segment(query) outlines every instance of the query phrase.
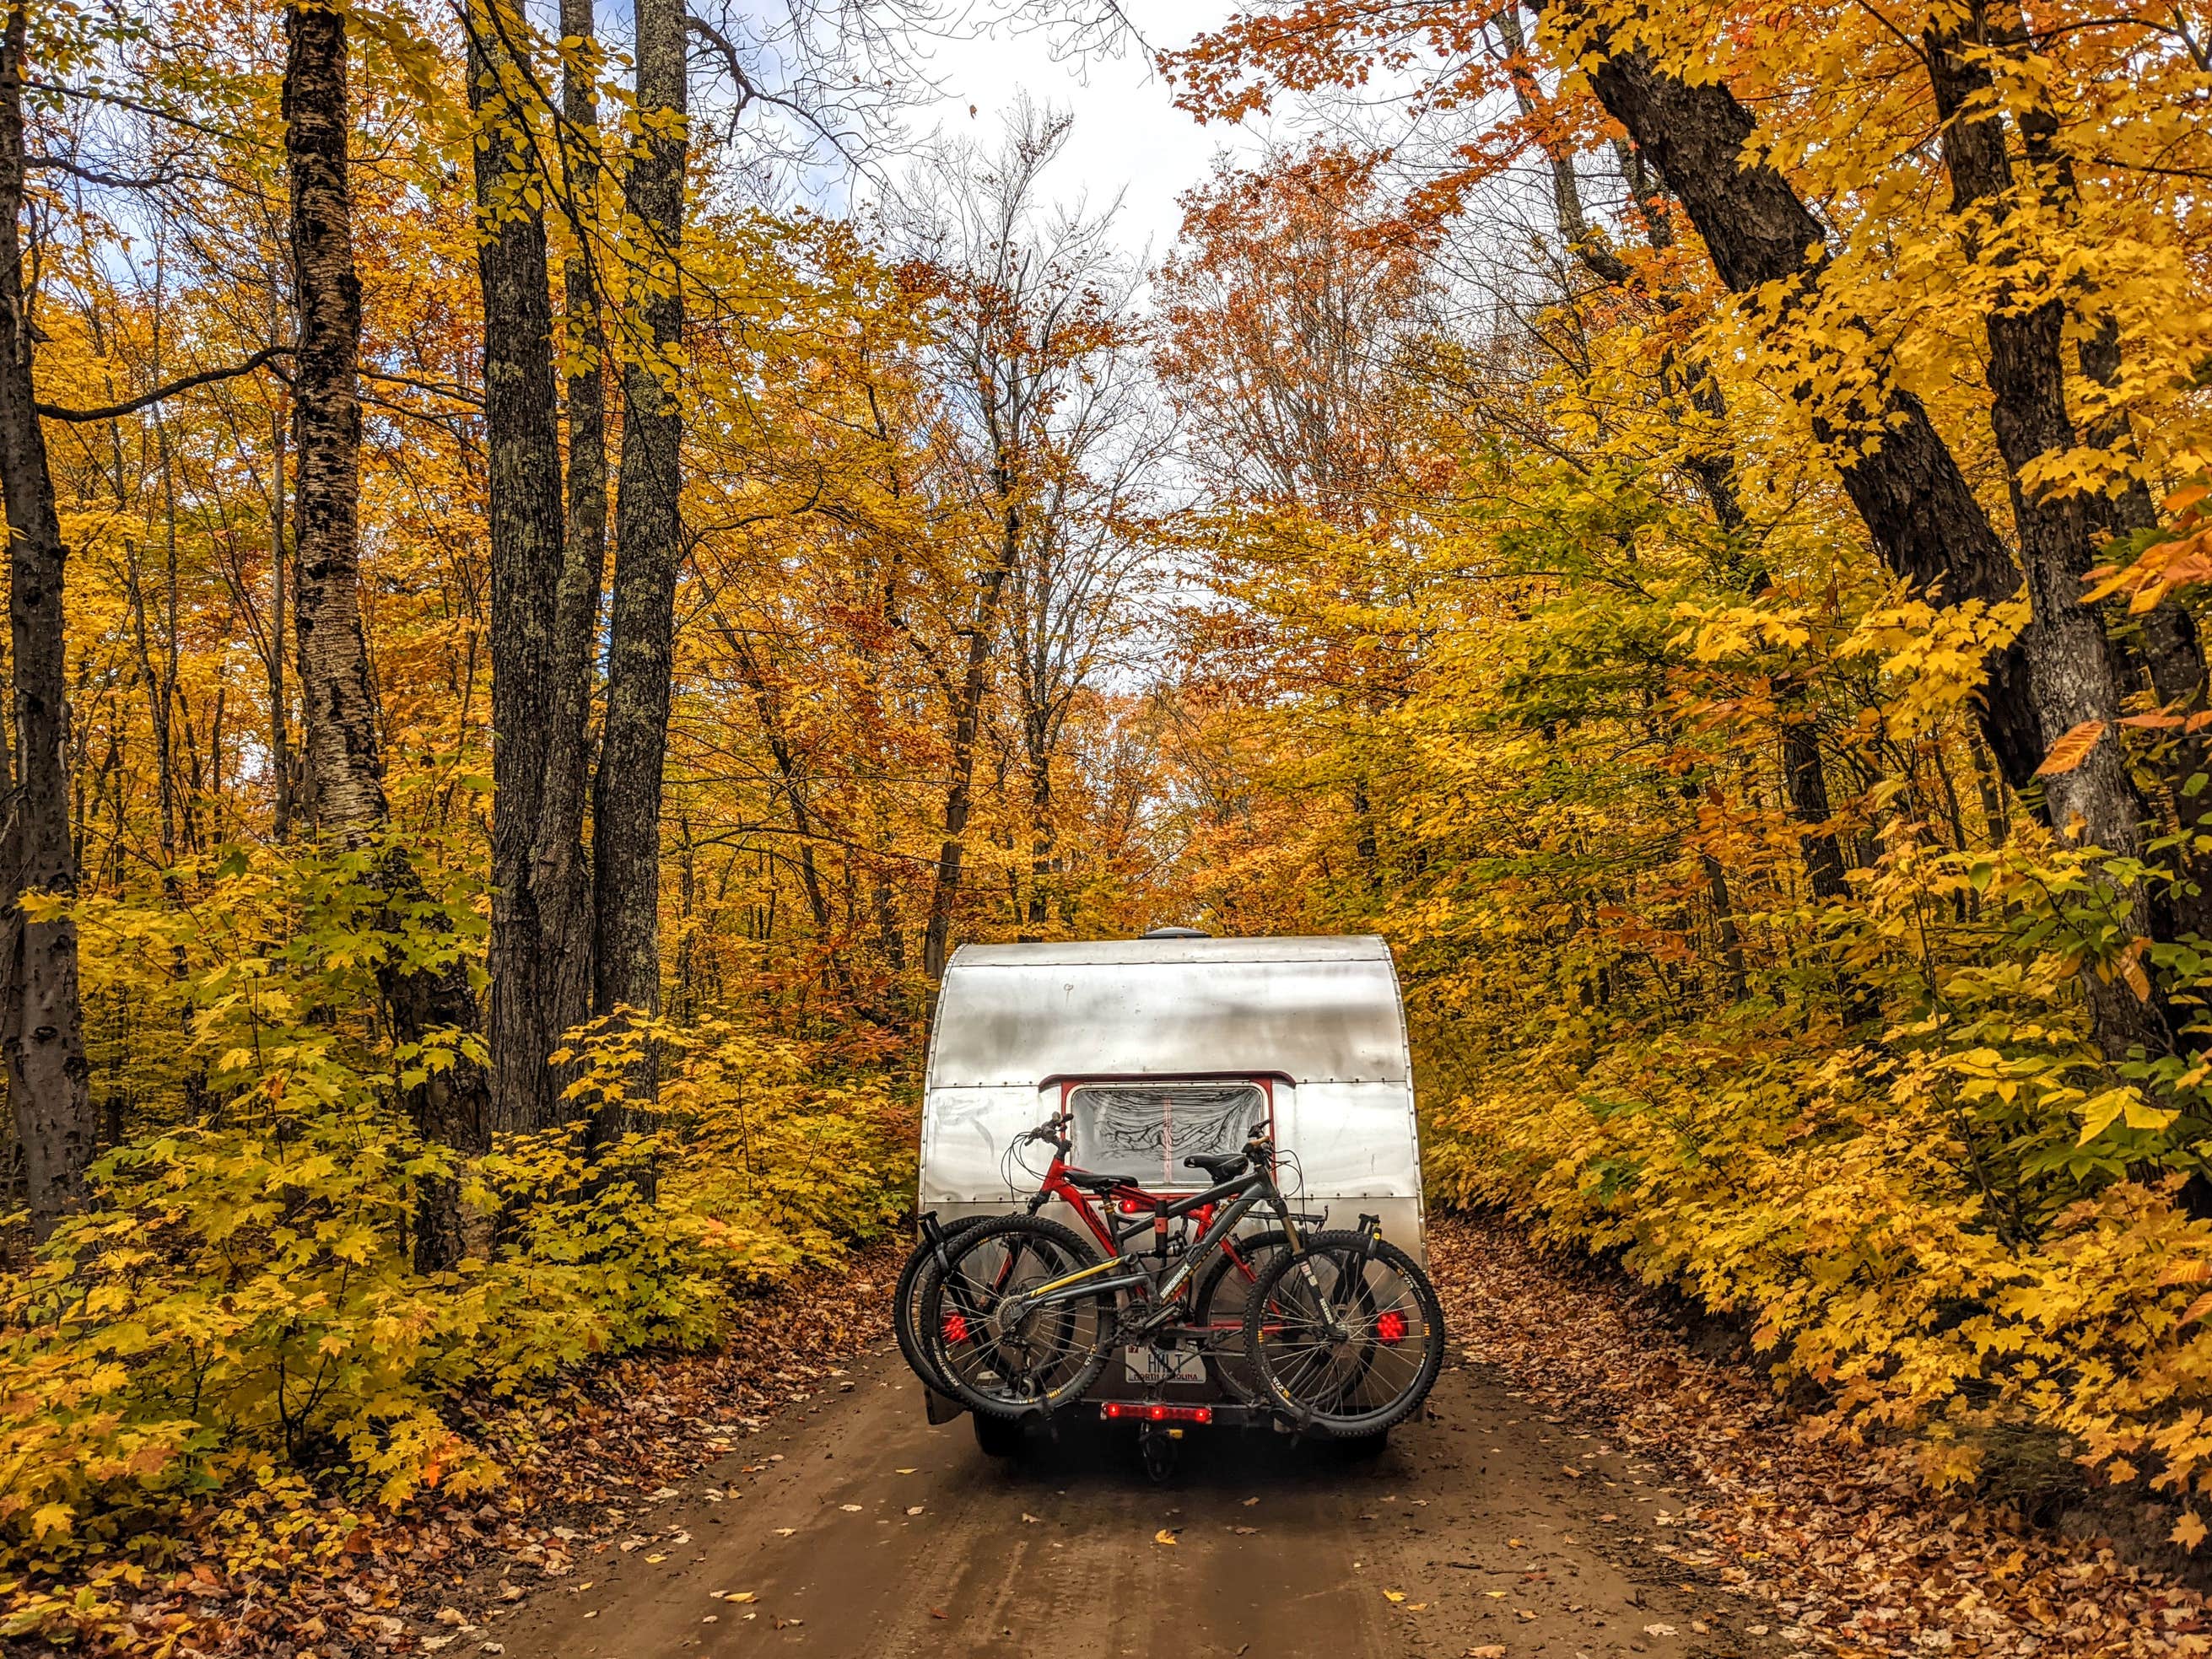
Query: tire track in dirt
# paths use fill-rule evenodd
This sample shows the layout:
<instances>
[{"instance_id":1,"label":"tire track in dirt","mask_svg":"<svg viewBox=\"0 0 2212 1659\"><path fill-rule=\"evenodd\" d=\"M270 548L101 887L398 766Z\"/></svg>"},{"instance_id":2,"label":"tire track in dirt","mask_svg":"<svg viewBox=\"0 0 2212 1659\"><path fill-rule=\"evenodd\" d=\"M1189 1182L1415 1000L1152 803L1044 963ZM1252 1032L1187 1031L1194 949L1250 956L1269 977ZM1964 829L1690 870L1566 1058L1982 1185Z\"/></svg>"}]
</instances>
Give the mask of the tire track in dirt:
<instances>
[{"instance_id":1,"label":"tire track in dirt","mask_svg":"<svg viewBox=\"0 0 2212 1659\"><path fill-rule=\"evenodd\" d=\"M1401 1428L1386 1452L1366 1460L1265 1431L1191 1436L1175 1480L1156 1487L1139 1471L1127 1434L1073 1422L1009 1465L976 1451L964 1422L932 1430L895 1354L872 1356L815 1417L775 1425L690 1482L653 1517L664 1541L623 1553L614 1538L578 1556L573 1586L553 1589L465 1644L494 1639L508 1659L631 1659L777 1652L895 1658L950 1653L1000 1659L1047 1651L1066 1659L1133 1659L1156 1654L1456 1656L1498 1646L1512 1659L1751 1653L1758 1644L1729 1639L1736 1616L1718 1591L1607 1552L1599 1508L1647 1478L1626 1468L1569 1478L1568 1428L1543 1422L1486 1370L1453 1363L1423 1420Z\"/></svg>"}]
</instances>

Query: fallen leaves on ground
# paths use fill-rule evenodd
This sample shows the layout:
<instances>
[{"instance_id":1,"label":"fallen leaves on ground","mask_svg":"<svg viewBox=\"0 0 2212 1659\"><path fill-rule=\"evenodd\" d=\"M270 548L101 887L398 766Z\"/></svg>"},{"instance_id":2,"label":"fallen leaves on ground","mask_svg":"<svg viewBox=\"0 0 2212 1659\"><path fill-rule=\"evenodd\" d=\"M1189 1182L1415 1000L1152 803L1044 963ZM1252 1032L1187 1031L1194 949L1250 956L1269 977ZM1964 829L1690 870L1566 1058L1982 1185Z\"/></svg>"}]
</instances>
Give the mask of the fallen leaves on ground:
<instances>
[{"instance_id":1,"label":"fallen leaves on ground","mask_svg":"<svg viewBox=\"0 0 2212 1659\"><path fill-rule=\"evenodd\" d=\"M1577 1260L1540 1254L1504 1218L1445 1215L1431 1219L1428 1254L1455 1341L1468 1358L1493 1369L1538 1413L1600 1422L1614 1445L1650 1464L1653 1496L1671 1501L1641 1519L1657 1533L1644 1547L1783 1616L1744 1628L1756 1638L1775 1627L1795 1647L1854 1656L1923 1659L1931 1653L2061 1659L2212 1654L2212 1625L2203 1595L2150 1570L2123 1563L2111 1547L2039 1531L1963 1497L1933 1497L1912 1470L1908 1450L1845 1445L1793 1415L1752 1369L1698 1358L1653 1297L1628 1291L1617 1277ZM1504 1655L1495 1647L1469 1650L1485 1659Z\"/></svg>"},{"instance_id":2,"label":"fallen leaves on ground","mask_svg":"<svg viewBox=\"0 0 2212 1659\"><path fill-rule=\"evenodd\" d=\"M326 1566L286 1571L280 1550L258 1571L227 1576L218 1566L220 1540L187 1535L173 1570L125 1595L121 1613L140 1647L254 1659L297 1652L304 1634L325 1659L452 1649L498 1653L484 1626L513 1616L526 1590L543 1585L583 1590L594 1582L567 1583L576 1566L628 1540L633 1548L689 1542L682 1526L656 1524L655 1508L682 1495L680 1486L780 1414L805 1407L791 1395L836 1376L850 1356L889 1340L888 1294L904 1252L896 1240L735 1305L725 1348L714 1353L633 1357L580 1375L559 1393L512 1407L484 1401L471 1437L496 1449L511 1477L500 1492L374 1516Z\"/></svg>"}]
</instances>

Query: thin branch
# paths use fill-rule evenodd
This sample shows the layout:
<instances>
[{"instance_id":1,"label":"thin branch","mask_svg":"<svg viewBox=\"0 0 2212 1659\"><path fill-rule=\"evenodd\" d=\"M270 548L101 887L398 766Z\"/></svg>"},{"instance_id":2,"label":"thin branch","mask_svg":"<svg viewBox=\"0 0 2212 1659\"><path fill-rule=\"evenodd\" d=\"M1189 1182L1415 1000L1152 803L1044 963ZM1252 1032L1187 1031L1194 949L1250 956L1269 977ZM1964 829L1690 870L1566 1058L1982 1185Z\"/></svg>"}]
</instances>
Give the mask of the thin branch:
<instances>
[{"instance_id":1,"label":"thin branch","mask_svg":"<svg viewBox=\"0 0 2212 1659\"><path fill-rule=\"evenodd\" d=\"M128 400L97 409L78 410L43 403L34 404L35 412L44 417L74 423L107 420L126 416L190 389L253 373L276 358L293 356L293 348L276 345L257 352L240 364L201 372L180 379Z\"/></svg>"}]
</instances>

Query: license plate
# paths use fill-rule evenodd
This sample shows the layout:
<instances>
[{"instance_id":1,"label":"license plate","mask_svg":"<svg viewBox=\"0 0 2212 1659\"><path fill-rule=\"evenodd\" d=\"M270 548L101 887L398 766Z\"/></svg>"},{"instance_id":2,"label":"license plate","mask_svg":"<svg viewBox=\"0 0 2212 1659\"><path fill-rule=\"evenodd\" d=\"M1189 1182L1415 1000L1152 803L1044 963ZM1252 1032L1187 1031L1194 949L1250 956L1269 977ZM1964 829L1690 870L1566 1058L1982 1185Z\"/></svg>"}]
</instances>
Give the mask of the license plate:
<instances>
[{"instance_id":1,"label":"license plate","mask_svg":"<svg viewBox=\"0 0 2212 1659\"><path fill-rule=\"evenodd\" d=\"M1133 1346L1125 1350L1127 1370L1132 1380L1147 1382L1204 1382L1206 1378L1202 1356L1196 1352L1163 1349L1148 1346Z\"/></svg>"}]
</instances>

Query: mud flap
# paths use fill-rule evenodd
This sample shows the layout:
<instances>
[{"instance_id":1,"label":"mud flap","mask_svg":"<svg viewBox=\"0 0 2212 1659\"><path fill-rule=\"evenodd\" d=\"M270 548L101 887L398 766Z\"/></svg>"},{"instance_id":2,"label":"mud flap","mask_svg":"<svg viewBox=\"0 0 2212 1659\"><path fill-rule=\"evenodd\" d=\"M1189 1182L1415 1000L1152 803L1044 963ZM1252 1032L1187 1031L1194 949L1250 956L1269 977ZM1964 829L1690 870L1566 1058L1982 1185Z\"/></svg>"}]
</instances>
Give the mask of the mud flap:
<instances>
[{"instance_id":1,"label":"mud flap","mask_svg":"<svg viewBox=\"0 0 2212 1659\"><path fill-rule=\"evenodd\" d=\"M946 1424L965 1414L967 1409L952 1399L925 1385L924 1389L927 1420L933 1426Z\"/></svg>"}]
</instances>

